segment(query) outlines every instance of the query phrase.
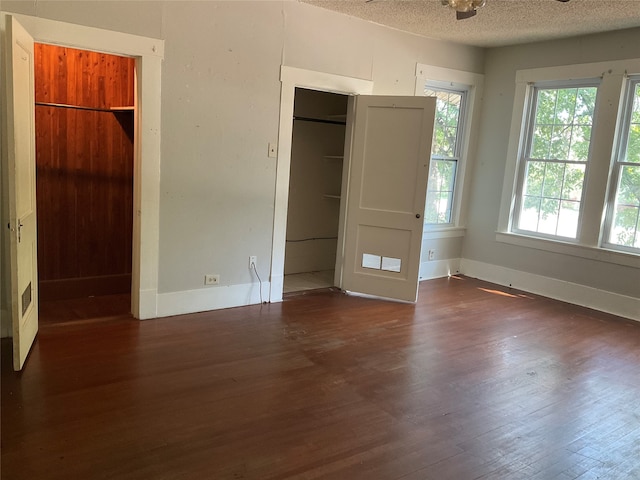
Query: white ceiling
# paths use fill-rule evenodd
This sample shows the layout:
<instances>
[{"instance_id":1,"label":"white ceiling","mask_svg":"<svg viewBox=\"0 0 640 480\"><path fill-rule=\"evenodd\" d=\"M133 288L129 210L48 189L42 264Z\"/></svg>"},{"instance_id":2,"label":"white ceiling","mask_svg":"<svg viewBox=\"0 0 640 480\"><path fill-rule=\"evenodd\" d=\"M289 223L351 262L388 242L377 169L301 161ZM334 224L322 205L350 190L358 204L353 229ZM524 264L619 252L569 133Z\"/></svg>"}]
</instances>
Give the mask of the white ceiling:
<instances>
[{"instance_id":1,"label":"white ceiling","mask_svg":"<svg viewBox=\"0 0 640 480\"><path fill-rule=\"evenodd\" d=\"M373 0L369 2L362 0L298 0L303 2L430 38L483 47L494 47L554 39L592 33L623 29L640 26L640 0L571 0L565 3L554 0L487 0L486 6L479 9L475 17L457 21L455 11L441 4L441 0Z\"/></svg>"}]
</instances>

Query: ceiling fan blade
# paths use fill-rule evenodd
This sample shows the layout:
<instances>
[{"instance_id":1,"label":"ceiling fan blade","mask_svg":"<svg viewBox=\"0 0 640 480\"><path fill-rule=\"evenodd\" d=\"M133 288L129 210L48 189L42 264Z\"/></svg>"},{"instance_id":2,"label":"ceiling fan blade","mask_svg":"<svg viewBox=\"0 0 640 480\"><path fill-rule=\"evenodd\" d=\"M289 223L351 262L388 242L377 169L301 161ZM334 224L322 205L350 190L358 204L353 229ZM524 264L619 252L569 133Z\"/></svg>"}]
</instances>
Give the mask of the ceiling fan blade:
<instances>
[{"instance_id":1,"label":"ceiling fan blade","mask_svg":"<svg viewBox=\"0 0 640 480\"><path fill-rule=\"evenodd\" d=\"M476 15L476 10L471 10L466 12L456 11L456 19L459 20L467 19L472 17Z\"/></svg>"}]
</instances>

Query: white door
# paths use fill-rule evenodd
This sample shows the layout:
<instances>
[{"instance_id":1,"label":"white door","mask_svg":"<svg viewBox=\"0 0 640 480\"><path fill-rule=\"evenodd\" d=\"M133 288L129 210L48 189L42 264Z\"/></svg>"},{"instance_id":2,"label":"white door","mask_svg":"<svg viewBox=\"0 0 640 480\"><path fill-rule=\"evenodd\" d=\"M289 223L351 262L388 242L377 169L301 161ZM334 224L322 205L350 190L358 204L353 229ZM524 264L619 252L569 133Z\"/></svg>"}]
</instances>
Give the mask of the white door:
<instances>
[{"instance_id":1,"label":"white door","mask_svg":"<svg viewBox=\"0 0 640 480\"><path fill-rule=\"evenodd\" d=\"M21 370L34 340L38 329L37 239L36 228L35 157L33 39L13 17L7 16L6 30L7 34L7 129L9 206L11 293L11 306L13 337L13 356L14 370Z\"/></svg>"},{"instance_id":2,"label":"white door","mask_svg":"<svg viewBox=\"0 0 640 480\"><path fill-rule=\"evenodd\" d=\"M346 143L345 156L350 157L348 174L346 215L341 286L344 290L413 302L417 300L423 221L436 100L428 97L351 96L348 122L351 132Z\"/></svg>"}]
</instances>

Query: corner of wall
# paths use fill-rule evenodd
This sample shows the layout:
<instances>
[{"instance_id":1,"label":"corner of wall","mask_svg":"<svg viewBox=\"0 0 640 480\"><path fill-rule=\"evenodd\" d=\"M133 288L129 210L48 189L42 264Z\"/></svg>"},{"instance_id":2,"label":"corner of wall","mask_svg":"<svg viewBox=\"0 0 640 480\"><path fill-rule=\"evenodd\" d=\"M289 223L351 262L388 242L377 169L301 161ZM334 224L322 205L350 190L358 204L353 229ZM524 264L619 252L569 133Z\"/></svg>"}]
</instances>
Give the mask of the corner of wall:
<instances>
[{"instance_id":1,"label":"corner of wall","mask_svg":"<svg viewBox=\"0 0 640 480\"><path fill-rule=\"evenodd\" d=\"M631 297L578 284L486 263L468 259L462 258L460 268L461 273L467 276L558 300L608 313L630 319L640 321L640 298Z\"/></svg>"},{"instance_id":2,"label":"corner of wall","mask_svg":"<svg viewBox=\"0 0 640 480\"><path fill-rule=\"evenodd\" d=\"M419 270L419 280L421 281L445 277L457 274L460 272L460 258L451 258L453 259L448 259L432 261L422 261Z\"/></svg>"}]
</instances>

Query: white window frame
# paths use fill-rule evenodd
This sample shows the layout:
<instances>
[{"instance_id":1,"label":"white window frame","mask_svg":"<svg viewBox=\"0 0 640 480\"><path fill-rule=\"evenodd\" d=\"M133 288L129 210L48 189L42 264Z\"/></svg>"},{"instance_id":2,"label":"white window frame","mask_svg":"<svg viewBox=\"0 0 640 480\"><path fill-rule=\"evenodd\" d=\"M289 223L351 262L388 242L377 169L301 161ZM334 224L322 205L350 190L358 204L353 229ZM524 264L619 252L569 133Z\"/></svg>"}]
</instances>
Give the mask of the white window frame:
<instances>
[{"instance_id":1,"label":"white window frame","mask_svg":"<svg viewBox=\"0 0 640 480\"><path fill-rule=\"evenodd\" d=\"M423 87L423 96L425 89L431 89L435 91L455 94L461 96L458 119L458 123L456 127L456 137L454 149L454 155L446 157L441 155L431 155L431 163L435 160L455 162L456 166L453 182L453 188L450 209L449 221L438 223L427 223L427 217L425 211L425 227L439 227L443 228L455 226L454 212L456 211L456 186L458 182L458 174L462 156L464 153L463 142L466 129L466 114L469 92L469 86L457 84L449 84L443 85L442 82L427 81ZM433 164L431 164L429 169L433 168ZM431 178L431 170L428 177ZM429 188L427 188L427 196L429 192Z\"/></svg>"},{"instance_id":2,"label":"white window frame","mask_svg":"<svg viewBox=\"0 0 640 480\"><path fill-rule=\"evenodd\" d=\"M616 139L619 131L619 111L623 101L622 92L625 79L628 74L640 73L640 58L625 60L522 70L516 71L516 84L500 211L496 239L499 242L628 266L640 268L640 255L608 248L602 244L604 221L612 162L615 154ZM525 139L527 115L526 102L533 83L587 79L601 78L592 131L590 151L591 161L586 174L583 193L582 214L577 240L568 242L561 238L542 238L513 231L513 216L517 191L518 158Z\"/></svg>"},{"instance_id":3,"label":"white window frame","mask_svg":"<svg viewBox=\"0 0 640 480\"><path fill-rule=\"evenodd\" d=\"M619 123L619 128L616 137L616 148L614 157L612 163L606 215L603 230L602 245L606 248L640 254L640 252L638 248L615 244L608 241L611 231L615 214L616 199L620 175L623 166L631 165L640 166L638 163L627 162L620 159L626 158L626 152L635 92L637 85L640 85L640 74L629 76L625 79L624 86L624 92L621 103Z\"/></svg>"},{"instance_id":4,"label":"white window frame","mask_svg":"<svg viewBox=\"0 0 640 480\"><path fill-rule=\"evenodd\" d=\"M557 239L569 243L576 243L580 236L584 207L585 194L592 154L591 143L587 160L579 163L585 164L585 171L578 220L578 226L575 239L568 237L527 230L518 227L524 193L525 175L527 167L527 162L531 160L530 156L533 138L533 132L537 110L537 101L536 90L547 89L558 89L588 87L595 87L599 90L596 96L596 104L592 126L594 129L595 119L595 112L597 111L600 80L596 78L565 81L537 82L528 85L523 124L523 139L518 156L518 161L511 231L522 235L549 239L553 240ZM559 163L567 164L572 162L563 159ZM552 159L540 159L550 163Z\"/></svg>"},{"instance_id":5,"label":"white window frame","mask_svg":"<svg viewBox=\"0 0 640 480\"><path fill-rule=\"evenodd\" d=\"M466 203L468 195L471 169L470 159L476 145L477 137L474 126L479 124L480 106L484 79L484 75L476 73L422 64L417 63L416 71L415 96L424 96L424 87L459 92L465 92L465 101L466 105L461 115L462 129L459 140L460 154L457 162L450 223L434 224L424 224L425 238L436 238L463 236L465 232L466 220Z\"/></svg>"}]
</instances>

